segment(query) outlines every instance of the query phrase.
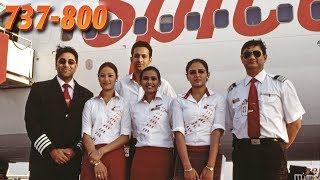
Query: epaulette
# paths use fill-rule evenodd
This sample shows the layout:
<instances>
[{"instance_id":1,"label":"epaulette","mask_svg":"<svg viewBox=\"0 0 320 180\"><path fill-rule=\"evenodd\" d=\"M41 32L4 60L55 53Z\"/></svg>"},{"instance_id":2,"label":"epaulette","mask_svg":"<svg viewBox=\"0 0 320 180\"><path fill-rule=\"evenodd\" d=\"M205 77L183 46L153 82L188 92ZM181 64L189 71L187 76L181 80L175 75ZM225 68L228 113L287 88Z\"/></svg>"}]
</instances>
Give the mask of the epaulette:
<instances>
[{"instance_id":1,"label":"epaulette","mask_svg":"<svg viewBox=\"0 0 320 180\"><path fill-rule=\"evenodd\" d=\"M277 75L273 77L275 79L283 83L284 82L288 79L287 78L283 76L279 75Z\"/></svg>"},{"instance_id":2,"label":"epaulette","mask_svg":"<svg viewBox=\"0 0 320 180\"><path fill-rule=\"evenodd\" d=\"M232 84L231 84L228 89L228 92L232 91L233 88L237 86L236 82Z\"/></svg>"}]
</instances>

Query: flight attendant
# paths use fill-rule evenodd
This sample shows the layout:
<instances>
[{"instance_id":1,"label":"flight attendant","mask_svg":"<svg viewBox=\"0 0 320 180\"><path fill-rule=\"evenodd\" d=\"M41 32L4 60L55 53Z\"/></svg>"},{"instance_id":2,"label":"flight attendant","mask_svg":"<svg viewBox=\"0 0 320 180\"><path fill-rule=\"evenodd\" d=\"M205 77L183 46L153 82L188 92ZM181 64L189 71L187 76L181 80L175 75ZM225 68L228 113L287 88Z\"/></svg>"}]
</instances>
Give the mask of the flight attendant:
<instances>
[{"instance_id":1,"label":"flight attendant","mask_svg":"<svg viewBox=\"0 0 320 180\"><path fill-rule=\"evenodd\" d=\"M126 166L127 168L124 152L123 145L127 143L129 139L129 134L131 134L131 125L128 104L116 93L114 88L116 80L118 76L116 66L110 62L105 62L100 67L98 73L98 79L102 89L99 95L88 100L85 105L82 118L83 123L82 128L83 141L85 149L83 160L81 175L81 180L91 180L95 179L102 180L126 180Z\"/></svg>"},{"instance_id":2,"label":"flight attendant","mask_svg":"<svg viewBox=\"0 0 320 180\"><path fill-rule=\"evenodd\" d=\"M148 66L140 73L140 83L145 93L141 99L135 103L132 104L130 108L130 113L132 122L133 136L137 138L136 150L131 170L131 180L153 179L154 180L168 180L172 179L173 171L173 137L171 125L172 123L171 114L171 106L172 98L162 94L158 90L161 80L160 73L156 67Z\"/></svg>"},{"instance_id":3,"label":"flight attendant","mask_svg":"<svg viewBox=\"0 0 320 180\"><path fill-rule=\"evenodd\" d=\"M191 89L186 93L181 95L174 101L172 106L173 112L173 131L175 136L178 153L175 170L175 179L180 180L196 180L200 179L205 180L212 180L214 176L215 162L216 162L219 146L220 139L225 129L225 99L219 94L207 88L206 83L209 77L209 72L207 63L201 59L194 59L189 61L186 67L186 76L191 85Z\"/></svg>"}]
</instances>

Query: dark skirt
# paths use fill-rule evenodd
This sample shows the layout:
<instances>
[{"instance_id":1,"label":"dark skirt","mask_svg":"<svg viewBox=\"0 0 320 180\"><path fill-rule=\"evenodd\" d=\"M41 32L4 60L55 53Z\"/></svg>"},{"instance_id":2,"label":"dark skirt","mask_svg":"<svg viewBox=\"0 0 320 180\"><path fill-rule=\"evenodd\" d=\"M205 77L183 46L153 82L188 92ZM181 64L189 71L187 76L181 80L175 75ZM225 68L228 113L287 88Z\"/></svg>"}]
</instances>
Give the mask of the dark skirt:
<instances>
[{"instance_id":1,"label":"dark skirt","mask_svg":"<svg viewBox=\"0 0 320 180\"><path fill-rule=\"evenodd\" d=\"M173 171L174 161L173 150L172 148L150 147L137 147L136 150L131 169L131 175L130 180L171 180L173 176Z\"/></svg>"},{"instance_id":2,"label":"dark skirt","mask_svg":"<svg viewBox=\"0 0 320 180\"><path fill-rule=\"evenodd\" d=\"M189 159L192 167L195 169L199 176L200 176L202 171L205 167L207 164L209 156L210 146L187 146L187 150ZM184 180L184 169L182 165L181 161L178 155L176 157L175 166L175 170L174 179L177 180ZM214 174L214 180L220 180L221 173L221 169L222 155L218 154L215 165Z\"/></svg>"},{"instance_id":3,"label":"dark skirt","mask_svg":"<svg viewBox=\"0 0 320 180\"><path fill-rule=\"evenodd\" d=\"M103 155L101 159L101 162L106 166L108 174L108 180L125 180L126 178L126 167L127 167L124 153L124 149L122 147L120 148ZM83 180L95 180L94 165L89 162L89 159L87 153L84 153L81 170L81 175L80 179ZM99 144L94 147L99 148L105 145Z\"/></svg>"}]
</instances>

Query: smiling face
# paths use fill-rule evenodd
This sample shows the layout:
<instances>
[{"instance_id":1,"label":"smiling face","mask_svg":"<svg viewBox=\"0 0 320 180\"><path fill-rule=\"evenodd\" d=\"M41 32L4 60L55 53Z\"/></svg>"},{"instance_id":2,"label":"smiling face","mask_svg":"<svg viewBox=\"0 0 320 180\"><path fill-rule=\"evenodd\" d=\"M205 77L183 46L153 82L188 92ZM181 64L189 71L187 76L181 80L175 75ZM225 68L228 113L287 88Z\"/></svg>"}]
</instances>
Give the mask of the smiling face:
<instances>
[{"instance_id":1,"label":"smiling face","mask_svg":"<svg viewBox=\"0 0 320 180\"><path fill-rule=\"evenodd\" d=\"M156 94L157 90L160 85L160 80L157 74L154 70L147 70L146 72L145 70L141 76L141 78L140 83L142 87L145 92L145 93L152 94Z\"/></svg>"},{"instance_id":2,"label":"smiling face","mask_svg":"<svg viewBox=\"0 0 320 180\"><path fill-rule=\"evenodd\" d=\"M257 74L262 71L264 67L264 63L266 62L267 57L266 53L265 55L263 54L261 49L260 46L251 46L248 48L244 49L241 55L241 60L248 74L253 77Z\"/></svg>"},{"instance_id":3,"label":"smiling face","mask_svg":"<svg viewBox=\"0 0 320 180\"><path fill-rule=\"evenodd\" d=\"M144 69L150 65L152 58L151 60L149 50L145 47L136 47L133 52L133 54L131 58L131 63L133 64L134 70L134 71L139 73Z\"/></svg>"},{"instance_id":4,"label":"smiling face","mask_svg":"<svg viewBox=\"0 0 320 180\"><path fill-rule=\"evenodd\" d=\"M101 87L104 91L114 90L116 79L117 81L117 76L114 70L111 68L107 66L104 66L100 71L98 75L98 79Z\"/></svg>"},{"instance_id":5,"label":"smiling face","mask_svg":"<svg viewBox=\"0 0 320 180\"><path fill-rule=\"evenodd\" d=\"M190 83L192 87L201 87L206 86L206 82L208 79L209 75L206 69L202 63L198 62L195 62L188 68L187 73L187 78Z\"/></svg>"},{"instance_id":6,"label":"smiling face","mask_svg":"<svg viewBox=\"0 0 320 180\"><path fill-rule=\"evenodd\" d=\"M68 82L73 78L74 73L75 73L78 66L77 62L74 55L73 54L69 52L66 52L62 54L57 58L56 64L56 68L58 77L62 79L63 81Z\"/></svg>"}]
</instances>

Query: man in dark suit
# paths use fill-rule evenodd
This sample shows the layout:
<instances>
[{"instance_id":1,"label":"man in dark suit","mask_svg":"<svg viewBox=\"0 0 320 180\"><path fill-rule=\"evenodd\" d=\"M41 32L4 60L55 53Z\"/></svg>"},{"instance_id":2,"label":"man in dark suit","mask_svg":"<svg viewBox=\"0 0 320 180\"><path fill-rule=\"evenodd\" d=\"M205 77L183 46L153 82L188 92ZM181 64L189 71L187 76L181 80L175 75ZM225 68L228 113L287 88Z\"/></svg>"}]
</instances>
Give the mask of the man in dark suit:
<instances>
[{"instance_id":1,"label":"man in dark suit","mask_svg":"<svg viewBox=\"0 0 320 180\"><path fill-rule=\"evenodd\" d=\"M29 161L30 179L33 180L78 180L80 169L82 153L81 133L82 119L82 112L85 102L93 96L92 92L81 86L72 78L78 66L78 54L72 47L57 47L55 60L56 64L57 76L51 80L39 82L33 84L26 104L25 113L25 119L26 127L31 143L31 149Z\"/></svg>"}]
</instances>

